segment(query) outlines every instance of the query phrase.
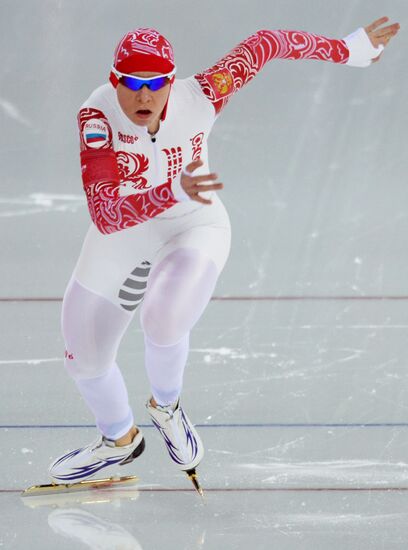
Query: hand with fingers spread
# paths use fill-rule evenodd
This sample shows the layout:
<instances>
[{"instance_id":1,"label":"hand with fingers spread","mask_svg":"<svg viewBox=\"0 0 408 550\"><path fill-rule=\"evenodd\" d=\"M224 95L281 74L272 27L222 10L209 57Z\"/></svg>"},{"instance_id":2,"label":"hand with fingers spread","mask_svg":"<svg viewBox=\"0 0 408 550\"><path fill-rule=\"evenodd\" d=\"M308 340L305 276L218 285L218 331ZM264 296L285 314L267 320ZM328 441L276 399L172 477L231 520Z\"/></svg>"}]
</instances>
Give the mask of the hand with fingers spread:
<instances>
[{"instance_id":1,"label":"hand with fingers spread","mask_svg":"<svg viewBox=\"0 0 408 550\"><path fill-rule=\"evenodd\" d=\"M385 16L375 21L366 27L365 26L365 30L370 40L372 45L377 48L381 45L385 48L389 43L391 39L396 36L400 29L399 23L395 23L390 25L382 26L389 21L389 18ZM373 62L377 62L380 58L382 54L382 52L379 56L373 59Z\"/></svg>"},{"instance_id":2,"label":"hand with fingers spread","mask_svg":"<svg viewBox=\"0 0 408 550\"><path fill-rule=\"evenodd\" d=\"M200 158L190 163L182 172L180 181L183 191L188 195L191 200L194 200L203 204L212 204L211 200L203 198L200 193L216 190L220 190L224 188L222 183L205 183L208 182L214 182L218 179L218 175L215 173L194 176L193 172L203 165L203 162Z\"/></svg>"}]
</instances>

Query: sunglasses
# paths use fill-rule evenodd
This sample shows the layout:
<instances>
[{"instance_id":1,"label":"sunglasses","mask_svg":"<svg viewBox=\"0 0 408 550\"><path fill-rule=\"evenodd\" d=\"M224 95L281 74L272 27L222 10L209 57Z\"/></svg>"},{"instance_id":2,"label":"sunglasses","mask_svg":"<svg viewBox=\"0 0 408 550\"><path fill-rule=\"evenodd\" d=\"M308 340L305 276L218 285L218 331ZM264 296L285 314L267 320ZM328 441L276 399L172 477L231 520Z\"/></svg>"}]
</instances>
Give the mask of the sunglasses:
<instances>
[{"instance_id":1,"label":"sunglasses","mask_svg":"<svg viewBox=\"0 0 408 550\"><path fill-rule=\"evenodd\" d=\"M176 66L172 72L167 74L144 78L126 74L120 72L112 66L112 71L116 76L121 84L133 91L139 91L143 86L147 86L149 90L153 91L157 91L161 89L169 83L173 81L176 73Z\"/></svg>"}]
</instances>

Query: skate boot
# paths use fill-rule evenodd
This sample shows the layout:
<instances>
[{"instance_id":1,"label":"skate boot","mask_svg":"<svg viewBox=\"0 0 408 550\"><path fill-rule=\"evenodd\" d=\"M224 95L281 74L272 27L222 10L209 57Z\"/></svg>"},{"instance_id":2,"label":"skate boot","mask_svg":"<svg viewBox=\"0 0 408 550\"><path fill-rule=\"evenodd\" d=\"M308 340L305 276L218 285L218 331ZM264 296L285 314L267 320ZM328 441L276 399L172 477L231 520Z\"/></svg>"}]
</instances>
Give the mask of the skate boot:
<instances>
[{"instance_id":1,"label":"skate boot","mask_svg":"<svg viewBox=\"0 0 408 550\"><path fill-rule=\"evenodd\" d=\"M196 468L202 459L204 454L204 449L203 444L197 432L189 419L181 407L179 400L175 403L166 407L158 406L154 407L149 399L146 404L147 409L154 425L158 430L164 441L171 459L179 468L187 473L197 491L202 495L202 491L197 479Z\"/></svg>"},{"instance_id":2,"label":"skate boot","mask_svg":"<svg viewBox=\"0 0 408 550\"><path fill-rule=\"evenodd\" d=\"M75 483L92 478L97 473L109 466L122 465L132 462L136 458L144 451L145 445L145 441L142 433L139 429L133 440L129 445L123 446L116 446L114 441L110 440L103 436L99 436L97 440L85 447L74 450L60 457L53 462L49 469L49 474L53 482L57 484L68 484Z\"/></svg>"}]
</instances>

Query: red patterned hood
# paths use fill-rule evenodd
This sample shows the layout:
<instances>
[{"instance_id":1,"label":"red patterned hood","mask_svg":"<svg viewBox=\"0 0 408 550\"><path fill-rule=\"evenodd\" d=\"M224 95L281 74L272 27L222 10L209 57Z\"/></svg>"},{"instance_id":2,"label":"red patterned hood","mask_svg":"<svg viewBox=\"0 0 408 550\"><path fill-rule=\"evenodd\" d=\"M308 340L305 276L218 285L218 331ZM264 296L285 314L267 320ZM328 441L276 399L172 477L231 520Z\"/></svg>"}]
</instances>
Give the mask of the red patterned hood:
<instances>
[{"instance_id":1,"label":"red patterned hood","mask_svg":"<svg viewBox=\"0 0 408 550\"><path fill-rule=\"evenodd\" d=\"M155 29L149 28L139 28L126 34L120 41L115 49L113 65L118 71L129 74L134 72L145 71L159 72L165 74L171 72L175 66L173 49L169 41Z\"/></svg>"}]
</instances>

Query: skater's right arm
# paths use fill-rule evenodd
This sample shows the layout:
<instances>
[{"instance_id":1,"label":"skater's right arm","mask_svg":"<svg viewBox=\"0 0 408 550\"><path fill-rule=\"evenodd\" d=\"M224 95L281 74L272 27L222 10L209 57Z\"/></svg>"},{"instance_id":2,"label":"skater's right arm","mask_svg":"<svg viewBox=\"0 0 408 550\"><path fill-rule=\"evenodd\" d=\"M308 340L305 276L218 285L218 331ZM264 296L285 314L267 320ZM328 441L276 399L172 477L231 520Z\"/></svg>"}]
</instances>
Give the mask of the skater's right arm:
<instances>
[{"instance_id":1,"label":"skater's right arm","mask_svg":"<svg viewBox=\"0 0 408 550\"><path fill-rule=\"evenodd\" d=\"M84 108L79 111L78 120L81 143L81 154L80 152L83 186L86 194L89 211L93 222L101 233L110 234L136 225L154 217L174 205L176 201L171 189L171 181L166 182L143 193L125 196L120 196L120 176L112 139L112 132L109 122L102 111L90 108ZM92 125L96 125L96 130L92 130Z\"/></svg>"}]
</instances>

